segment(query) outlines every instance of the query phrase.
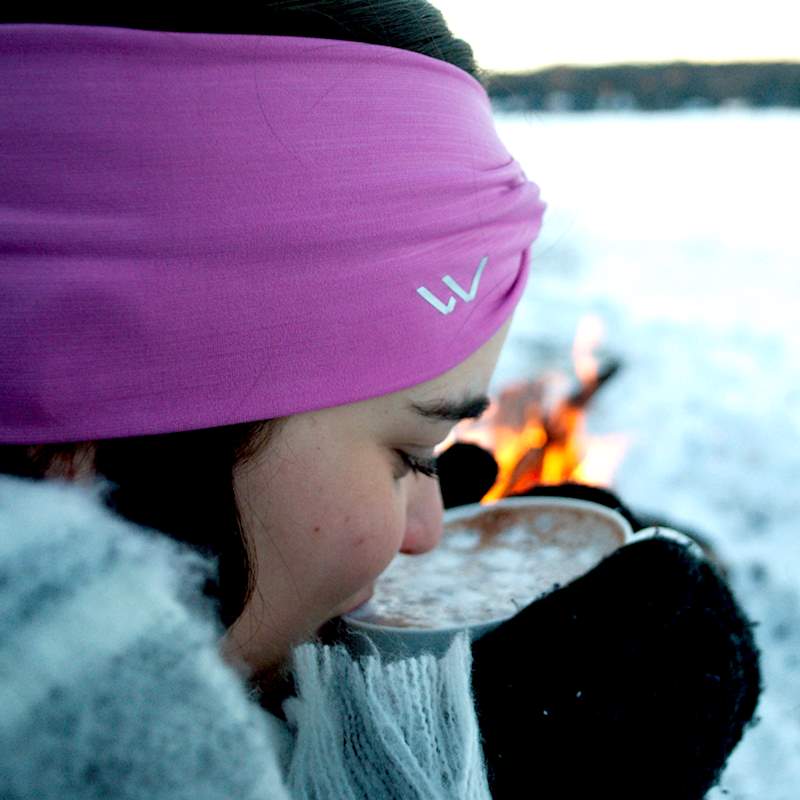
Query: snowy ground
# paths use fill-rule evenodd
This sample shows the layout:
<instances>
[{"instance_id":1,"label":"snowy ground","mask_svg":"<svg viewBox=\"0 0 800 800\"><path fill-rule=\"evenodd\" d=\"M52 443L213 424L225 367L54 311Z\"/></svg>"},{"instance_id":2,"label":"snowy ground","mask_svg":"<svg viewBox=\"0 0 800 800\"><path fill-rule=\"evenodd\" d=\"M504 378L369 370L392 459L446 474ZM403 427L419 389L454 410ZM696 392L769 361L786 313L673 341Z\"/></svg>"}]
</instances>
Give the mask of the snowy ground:
<instances>
[{"instance_id":1,"label":"snowy ground","mask_svg":"<svg viewBox=\"0 0 800 800\"><path fill-rule=\"evenodd\" d=\"M598 314L606 325L605 352L623 359L624 369L595 398L588 423L593 432L628 432L633 439L614 485L632 508L654 512L704 533L730 566L733 589L757 627L767 688L758 709L759 721L733 754L720 787L708 796L714 800L796 800L800 783L800 379L800 232L798 226L800 112L788 110L749 111L738 109L639 114L633 112L562 115L495 115L502 139L550 204L543 233L534 250L534 270L495 377L494 390L511 380L534 375L545 365L569 363L570 346L578 320L586 313Z\"/></svg>"}]
</instances>

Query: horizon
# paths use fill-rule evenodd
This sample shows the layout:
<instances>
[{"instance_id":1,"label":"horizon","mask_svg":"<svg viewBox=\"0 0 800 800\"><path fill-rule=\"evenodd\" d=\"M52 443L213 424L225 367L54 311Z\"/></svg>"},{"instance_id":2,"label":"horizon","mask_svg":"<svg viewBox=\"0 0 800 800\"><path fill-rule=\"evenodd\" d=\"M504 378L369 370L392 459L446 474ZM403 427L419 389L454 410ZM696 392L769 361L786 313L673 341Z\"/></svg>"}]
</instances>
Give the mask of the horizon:
<instances>
[{"instance_id":1,"label":"horizon","mask_svg":"<svg viewBox=\"0 0 800 800\"><path fill-rule=\"evenodd\" d=\"M479 66L488 72L522 73L562 66L586 67L683 62L708 64L731 63L800 63L797 40L794 3L787 0L764 0L756 7L749 4L734 5L721 0L675 0L668 6L652 8L634 0L608 0L601 6L586 3L582 0L563 0L555 6L533 6L514 0L495 0L491 8L476 0L432 0L432 4L441 11L452 32L471 46Z\"/></svg>"},{"instance_id":2,"label":"horizon","mask_svg":"<svg viewBox=\"0 0 800 800\"><path fill-rule=\"evenodd\" d=\"M580 69L585 70L621 67L642 67L649 68L675 65L688 66L718 66L777 65L800 65L800 57L792 59L784 59L778 58L727 60L674 59L662 61L624 61L593 63L571 63L563 62L541 65L515 70L493 70L481 65L484 70L500 76L513 75L520 75L543 72L555 69Z\"/></svg>"}]
</instances>

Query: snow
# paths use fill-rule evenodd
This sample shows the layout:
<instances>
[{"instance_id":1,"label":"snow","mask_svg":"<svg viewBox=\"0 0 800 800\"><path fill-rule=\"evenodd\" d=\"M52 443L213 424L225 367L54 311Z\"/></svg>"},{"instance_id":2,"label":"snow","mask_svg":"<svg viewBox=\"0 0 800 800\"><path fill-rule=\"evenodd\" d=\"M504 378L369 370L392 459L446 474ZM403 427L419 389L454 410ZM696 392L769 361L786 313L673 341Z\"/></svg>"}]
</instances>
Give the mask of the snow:
<instances>
[{"instance_id":1,"label":"snow","mask_svg":"<svg viewBox=\"0 0 800 800\"><path fill-rule=\"evenodd\" d=\"M541 236L534 247L532 274L493 382L494 393L509 381L535 376L546 366L567 366L576 325L583 314L598 314L607 329L601 354L622 358L624 368L594 399L589 418L590 433L628 433L633 438L613 488L632 508L653 513L706 535L729 567L731 586L756 627L766 687L758 711L759 723L747 732L709 800L795 800L800 782L800 362L800 236L798 230L800 111L727 109L655 113L527 114L495 113L500 136L550 204Z\"/></svg>"}]
</instances>

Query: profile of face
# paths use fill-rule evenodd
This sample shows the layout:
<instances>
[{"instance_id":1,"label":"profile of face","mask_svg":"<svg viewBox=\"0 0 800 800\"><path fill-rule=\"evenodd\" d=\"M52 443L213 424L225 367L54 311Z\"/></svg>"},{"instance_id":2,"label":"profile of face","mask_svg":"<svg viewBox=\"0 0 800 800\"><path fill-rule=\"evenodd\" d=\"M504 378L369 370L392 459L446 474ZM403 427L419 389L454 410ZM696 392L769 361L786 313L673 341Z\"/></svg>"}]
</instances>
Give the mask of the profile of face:
<instances>
[{"instance_id":1,"label":"profile of face","mask_svg":"<svg viewBox=\"0 0 800 800\"><path fill-rule=\"evenodd\" d=\"M243 662L252 672L267 672L283 662L292 646L311 637L325 623L368 600L376 579L397 553L422 554L434 548L442 537L442 499L437 479L411 469L402 454L423 463L432 461L435 446L445 438L461 416L477 416L484 410L486 393L510 324L510 319L489 341L453 369L436 378L401 391L368 400L288 417L260 453L234 474L235 495L254 564L255 589L242 615L226 634L222 652L233 661Z\"/></svg>"}]
</instances>

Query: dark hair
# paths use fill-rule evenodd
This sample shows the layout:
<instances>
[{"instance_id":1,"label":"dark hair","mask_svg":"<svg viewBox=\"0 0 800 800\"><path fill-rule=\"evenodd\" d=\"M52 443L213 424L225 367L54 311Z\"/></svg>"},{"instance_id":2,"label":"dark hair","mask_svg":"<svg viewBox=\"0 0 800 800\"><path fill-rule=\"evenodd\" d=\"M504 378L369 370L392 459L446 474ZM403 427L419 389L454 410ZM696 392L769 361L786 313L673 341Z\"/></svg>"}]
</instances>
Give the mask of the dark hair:
<instances>
[{"instance_id":1,"label":"dark hair","mask_svg":"<svg viewBox=\"0 0 800 800\"><path fill-rule=\"evenodd\" d=\"M200 430L93 441L94 470L115 485L108 499L109 507L129 520L160 531L219 560L219 579L206 587L206 594L216 599L222 624L228 627L241 615L253 589L252 552L244 535L233 489L233 472L264 447L280 425L282 420L263 420ZM150 13L112 9L85 11L65 7L64 12L3 14L3 22L93 25L177 32L232 33L295 36L348 40L406 49L446 61L466 71L485 86L487 75L476 65L470 45L452 35L440 11L425 0L280 0L228 11L192 12L189 19L174 12ZM80 442L48 445L0 445L0 472L44 480L60 464L68 466L79 454Z\"/></svg>"}]
</instances>

